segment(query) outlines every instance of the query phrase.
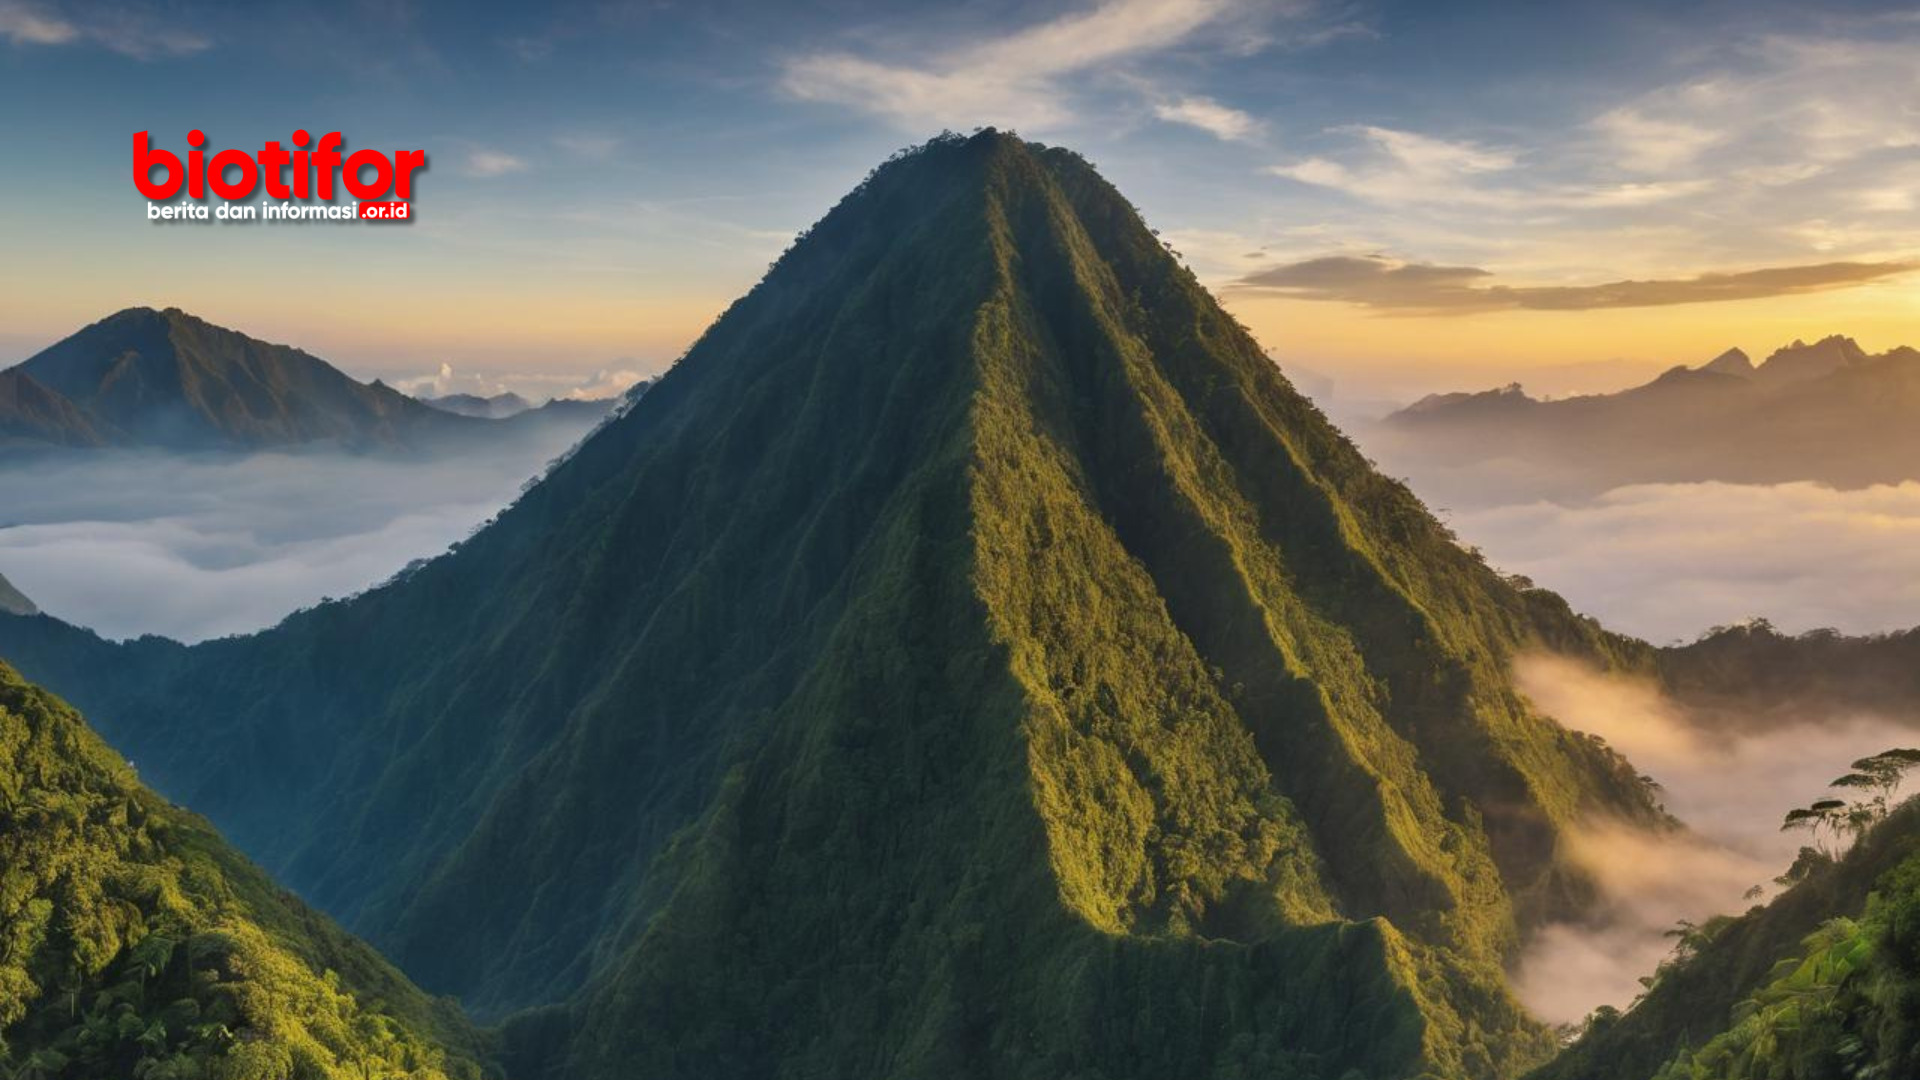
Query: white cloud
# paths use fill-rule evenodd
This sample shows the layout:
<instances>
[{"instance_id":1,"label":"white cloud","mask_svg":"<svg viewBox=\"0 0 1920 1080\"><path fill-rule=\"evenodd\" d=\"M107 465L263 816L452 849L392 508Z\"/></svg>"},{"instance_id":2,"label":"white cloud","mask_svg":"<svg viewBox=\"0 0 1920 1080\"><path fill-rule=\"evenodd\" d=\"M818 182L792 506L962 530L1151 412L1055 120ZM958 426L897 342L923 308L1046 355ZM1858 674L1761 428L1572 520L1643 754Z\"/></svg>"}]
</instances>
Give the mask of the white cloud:
<instances>
[{"instance_id":1,"label":"white cloud","mask_svg":"<svg viewBox=\"0 0 1920 1080\"><path fill-rule=\"evenodd\" d=\"M1256 135L1260 129L1260 123L1249 114L1203 96L1185 96L1154 105L1154 113L1160 120L1197 128L1225 141L1244 141Z\"/></svg>"},{"instance_id":2,"label":"white cloud","mask_svg":"<svg viewBox=\"0 0 1920 1080\"><path fill-rule=\"evenodd\" d=\"M1415 133L1374 126L1362 126L1356 131L1378 145L1394 160L1411 172L1422 176L1443 177L1497 172L1512 168L1516 163L1516 156L1512 151L1481 146L1470 142L1444 140Z\"/></svg>"},{"instance_id":3,"label":"white cloud","mask_svg":"<svg viewBox=\"0 0 1920 1080\"><path fill-rule=\"evenodd\" d=\"M944 51L924 65L882 62L838 51L801 56L786 64L781 85L799 99L839 104L878 114L917 131L932 126L1007 125L1031 130L1058 126L1073 116L1062 78L1173 47L1238 7L1234 0L1108 0L1091 8L1038 23L1007 35Z\"/></svg>"},{"instance_id":4,"label":"white cloud","mask_svg":"<svg viewBox=\"0 0 1920 1080\"><path fill-rule=\"evenodd\" d=\"M153 632L187 641L265 628L301 606L359 591L390 576L414 559L436 555L514 498L520 486L567 446L578 431L547 430L448 459L400 461L321 453L273 453L245 456L92 453L38 461L33 469L0 470L0 569L47 613L115 638Z\"/></svg>"},{"instance_id":5,"label":"white cloud","mask_svg":"<svg viewBox=\"0 0 1920 1080\"><path fill-rule=\"evenodd\" d=\"M482 397L491 397L507 392L507 386L498 379L482 373L458 373L450 363L442 362L435 374L415 377L402 377L391 384L403 393L417 397L441 397L453 394L464 393Z\"/></svg>"},{"instance_id":6,"label":"white cloud","mask_svg":"<svg viewBox=\"0 0 1920 1080\"><path fill-rule=\"evenodd\" d=\"M1713 186L1706 180L1566 184L1542 183L1527 176L1518 150L1376 126L1363 125L1340 130L1361 140L1352 164L1321 156L1269 167L1271 174L1385 205L1429 205L1505 211L1601 209L1644 206L1701 194Z\"/></svg>"},{"instance_id":7,"label":"white cloud","mask_svg":"<svg viewBox=\"0 0 1920 1080\"><path fill-rule=\"evenodd\" d=\"M76 41L81 35L79 28L69 21L36 6L4 0L0 0L0 35L15 45L58 45Z\"/></svg>"},{"instance_id":8,"label":"white cloud","mask_svg":"<svg viewBox=\"0 0 1920 1080\"><path fill-rule=\"evenodd\" d=\"M1677 167L1692 163L1703 151L1725 139L1723 132L1672 118L1664 119L1652 117L1636 108L1622 107L1603 114L1593 124L1612 144L1617 160L1625 167L1636 172L1665 173Z\"/></svg>"},{"instance_id":9,"label":"white cloud","mask_svg":"<svg viewBox=\"0 0 1920 1080\"><path fill-rule=\"evenodd\" d=\"M23 0L0 0L0 36L15 46L30 45L50 46L90 43L138 60L184 56L205 50L213 44L211 37L178 24L177 20L137 6L98 6L63 14Z\"/></svg>"},{"instance_id":10,"label":"white cloud","mask_svg":"<svg viewBox=\"0 0 1920 1080\"><path fill-rule=\"evenodd\" d=\"M1916 209L1916 198L1913 189L1904 187L1870 189L1862 191L1858 194L1858 203L1861 209L1874 213L1905 213Z\"/></svg>"},{"instance_id":11,"label":"white cloud","mask_svg":"<svg viewBox=\"0 0 1920 1080\"><path fill-rule=\"evenodd\" d=\"M459 392L487 398L512 391L537 405L553 398L576 400L602 400L617 396L649 377L637 360L622 358L584 375L578 372L496 370L483 372L460 371L444 361L432 374L398 374L389 379L391 385L409 395L439 397Z\"/></svg>"},{"instance_id":12,"label":"white cloud","mask_svg":"<svg viewBox=\"0 0 1920 1080\"><path fill-rule=\"evenodd\" d=\"M555 146L577 156L594 160L603 160L610 156L622 144L618 137L597 134L576 132L553 136L552 140Z\"/></svg>"},{"instance_id":13,"label":"white cloud","mask_svg":"<svg viewBox=\"0 0 1920 1080\"><path fill-rule=\"evenodd\" d=\"M1544 121L1438 130L1356 116L1360 123L1329 128L1320 139L1289 133L1296 155L1273 164L1267 172L1305 186L1276 185L1275 194L1294 216L1343 223L1343 239L1358 250L1423 250L1447 262L1469 262L1539 282L1671 275L1675 261L1698 267L1796 265L1813 261L1906 262L1920 252L1920 223L1913 219L1916 151L1920 146L1919 22L1828 17L1829 37L1733 34L1689 48L1686 77L1620 85L1584 96L1589 110Z\"/></svg>"},{"instance_id":14,"label":"white cloud","mask_svg":"<svg viewBox=\"0 0 1920 1080\"><path fill-rule=\"evenodd\" d=\"M560 395L571 400L600 400L619 396L649 376L632 369L601 369Z\"/></svg>"},{"instance_id":15,"label":"white cloud","mask_svg":"<svg viewBox=\"0 0 1920 1080\"><path fill-rule=\"evenodd\" d=\"M1768 486L1713 483L1632 486L1615 490L1590 503L1570 506L1548 502L1455 511L1450 522L1463 539L1484 549L1493 565L1529 576L1612 628L1658 641L1690 638L1712 626L1763 615L1791 632L1830 627L1858 634L1920 625L1920 483L1910 482L1844 492L1806 482Z\"/></svg>"},{"instance_id":16,"label":"white cloud","mask_svg":"<svg viewBox=\"0 0 1920 1080\"><path fill-rule=\"evenodd\" d=\"M495 177L521 171L527 168L526 161L507 152L486 148L476 148L467 154L465 170L469 176L485 178Z\"/></svg>"}]
</instances>

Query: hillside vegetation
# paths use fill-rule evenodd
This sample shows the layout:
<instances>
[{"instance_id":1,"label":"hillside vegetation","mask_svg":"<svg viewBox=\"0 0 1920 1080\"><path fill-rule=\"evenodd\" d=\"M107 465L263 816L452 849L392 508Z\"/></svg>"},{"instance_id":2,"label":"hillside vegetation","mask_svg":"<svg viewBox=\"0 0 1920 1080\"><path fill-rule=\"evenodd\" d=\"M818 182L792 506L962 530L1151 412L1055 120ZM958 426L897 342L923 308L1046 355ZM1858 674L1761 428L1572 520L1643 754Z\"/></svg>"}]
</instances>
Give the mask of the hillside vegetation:
<instances>
[{"instance_id":1,"label":"hillside vegetation","mask_svg":"<svg viewBox=\"0 0 1920 1080\"><path fill-rule=\"evenodd\" d=\"M286 894L230 848L202 821L154 796L66 705L0 663L0 1071L23 1080L192 1080L466 1080L483 1076L486 1048L451 1003L427 999L377 955Z\"/></svg>"}]
</instances>

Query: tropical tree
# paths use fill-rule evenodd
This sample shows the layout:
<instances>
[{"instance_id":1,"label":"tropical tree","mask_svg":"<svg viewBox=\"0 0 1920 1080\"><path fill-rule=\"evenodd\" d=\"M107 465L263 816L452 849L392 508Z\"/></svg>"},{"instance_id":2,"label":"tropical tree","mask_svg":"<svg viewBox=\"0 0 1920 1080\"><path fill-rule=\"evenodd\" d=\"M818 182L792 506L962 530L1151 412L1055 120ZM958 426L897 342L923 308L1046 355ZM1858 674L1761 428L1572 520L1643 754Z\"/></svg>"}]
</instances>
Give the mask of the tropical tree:
<instances>
[{"instance_id":1,"label":"tropical tree","mask_svg":"<svg viewBox=\"0 0 1920 1080\"><path fill-rule=\"evenodd\" d=\"M1822 831L1827 832L1837 840L1846 827L1849 811L1849 804L1838 798L1826 798L1815 801L1807 807L1791 810L1785 816L1780 830L1807 829L1811 835L1814 847L1830 856L1834 853L1821 839Z\"/></svg>"}]
</instances>

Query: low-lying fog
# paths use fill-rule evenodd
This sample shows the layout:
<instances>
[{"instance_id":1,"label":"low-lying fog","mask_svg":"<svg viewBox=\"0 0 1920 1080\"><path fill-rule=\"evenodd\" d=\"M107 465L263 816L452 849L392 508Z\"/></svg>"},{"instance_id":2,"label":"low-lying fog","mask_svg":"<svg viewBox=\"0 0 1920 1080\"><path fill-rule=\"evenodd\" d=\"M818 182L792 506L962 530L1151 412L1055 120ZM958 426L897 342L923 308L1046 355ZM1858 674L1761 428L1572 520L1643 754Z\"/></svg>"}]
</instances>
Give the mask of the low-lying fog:
<instances>
[{"instance_id":1,"label":"low-lying fog","mask_svg":"<svg viewBox=\"0 0 1920 1080\"><path fill-rule=\"evenodd\" d=\"M1616 489L1591 500L1478 506L1451 511L1449 521L1464 542L1481 547L1492 564L1553 589L1612 629L1660 643L1691 639L1707 628L1763 615L1789 633L1828 627L1855 634L1904 629L1920 623L1920 481L1846 491L1809 483L1754 485L1711 483L1640 485Z\"/></svg>"},{"instance_id":2,"label":"low-lying fog","mask_svg":"<svg viewBox=\"0 0 1920 1080\"><path fill-rule=\"evenodd\" d=\"M1739 913L1779 891L1772 881L1791 865L1807 835L1779 831L1785 812L1829 793L1826 785L1860 757L1920 741L1913 728L1883 717L1809 712L1790 724L1749 731L1711 730L1647 681L1607 675L1563 658L1533 654L1515 664L1519 685L1540 708L1573 729L1600 735L1661 784L1664 804L1692 830L1666 839L1596 822L1575 838L1573 856L1591 870L1603 889L1607 910L1603 924L1553 927L1538 935L1516 973L1516 988L1523 1001L1544 1019L1558 1023L1576 1022L1600 1004L1626 1007L1675 942L1667 933L1683 919L1697 924L1718 913ZM1747 895L1757 885L1764 896Z\"/></svg>"},{"instance_id":3,"label":"low-lying fog","mask_svg":"<svg viewBox=\"0 0 1920 1080\"><path fill-rule=\"evenodd\" d=\"M509 502L578 432L541 431L451 458L402 460L324 452L171 455L149 451L74 454L0 467L0 572L45 612L115 639L156 633L188 642L265 628L319 599L349 595L389 577L413 559L439 554Z\"/></svg>"}]
</instances>

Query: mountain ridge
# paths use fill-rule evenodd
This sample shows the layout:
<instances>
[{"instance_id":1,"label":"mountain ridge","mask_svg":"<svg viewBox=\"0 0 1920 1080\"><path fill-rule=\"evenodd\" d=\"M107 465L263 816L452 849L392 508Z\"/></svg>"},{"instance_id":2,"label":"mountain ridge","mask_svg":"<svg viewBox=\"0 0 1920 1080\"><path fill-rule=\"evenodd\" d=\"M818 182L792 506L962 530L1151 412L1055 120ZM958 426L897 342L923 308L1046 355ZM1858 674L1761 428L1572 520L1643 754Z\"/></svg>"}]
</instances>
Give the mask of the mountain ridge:
<instances>
[{"instance_id":1,"label":"mountain ridge","mask_svg":"<svg viewBox=\"0 0 1920 1080\"><path fill-rule=\"evenodd\" d=\"M0 450L24 453L116 447L184 451L242 451L304 447L329 447L358 452L440 452L550 424L586 428L598 415L592 408L525 408L498 416L468 415L410 397L376 379L364 384L303 349L263 341L173 308L132 307L106 316L0 374Z\"/></svg>"},{"instance_id":2,"label":"mountain ridge","mask_svg":"<svg viewBox=\"0 0 1920 1080\"><path fill-rule=\"evenodd\" d=\"M1433 394L1369 427L1365 441L1391 468L1411 474L1424 491L1453 503L1483 501L1481 475L1500 477L1499 496L1510 500L1584 498L1627 484L1688 482L1769 483L1812 481L1848 489L1920 479L1920 435L1909 420L1920 407L1920 353L1905 346L1870 355L1850 338L1834 334L1810 345L1800 340L1780 348L1756 366L1736 348L1700 366L1678 366L1647 383L1616 392L1552 399L1532 398L1516 383L1490 391Z\"/></svg>"},{"instance_id":3,"label":"mountain ridge","mask_svg":"<svg viewBox=\"0 0 1920 1080\"><path fill-rule=\"evenodd\" d=\"M467 393L455 393L432 397L418 398L425 404L454 414L489 419L502 419L525 412L535 407L530 401L513 392L505 392L490 396L484 396Z\"/></svg>"}]
</instances>

